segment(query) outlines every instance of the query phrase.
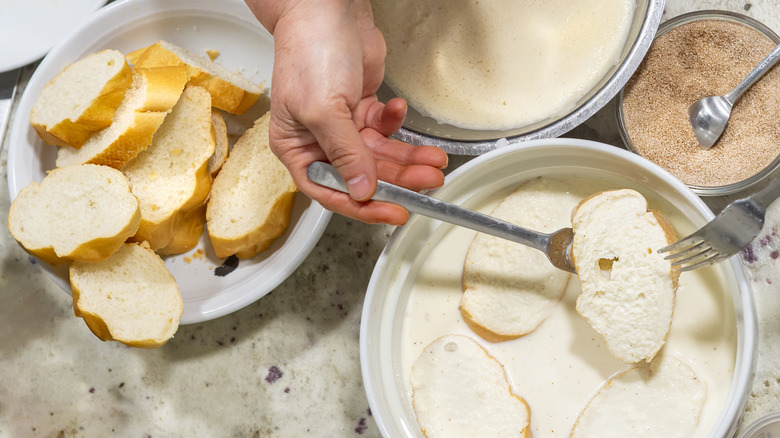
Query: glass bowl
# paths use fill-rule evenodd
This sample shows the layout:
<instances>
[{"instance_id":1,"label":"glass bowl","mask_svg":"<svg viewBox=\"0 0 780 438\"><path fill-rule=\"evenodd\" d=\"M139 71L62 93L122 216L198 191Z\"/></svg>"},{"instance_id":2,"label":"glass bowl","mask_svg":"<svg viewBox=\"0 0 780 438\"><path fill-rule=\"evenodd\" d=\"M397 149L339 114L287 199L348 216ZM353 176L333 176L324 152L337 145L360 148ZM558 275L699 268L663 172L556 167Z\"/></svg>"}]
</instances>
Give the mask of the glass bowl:
<instances>
[{"instance_id":1,"label":"glass bowl","mask_svg":"<svg viewBox=\"0 0 780 438\"><path fill-rule=\"evenodd\" d=\"M780 411L776 411L760 418L746 427L739 436L739 438L776 438L780 437Z\"/></svg>"},{"instance_id":2,"label":"glass bowl","mask_svg":"<svg viewBox=\"0 0 780 438\"><path fill-rule=\"evenodd\" d=\"M767 37L776 44L780 44L780 37L765 25L750 17L729 11L711 10L703 10L680 15L665 22L660 25L654 39L656 41L672 30L693 22L709 20L719 20L743 25L758 31ZM742 191L761 181L769 175L780 166L780 154L767 165L756 173L742 180L722 185L699 185L686 182L692 191L701 196L720 196L732 194ZM643 155L633 142L626 126L626 116L624 109L625 87L616 96L616 116L619 133L627 150ZM728 165L722 163L719 170ZM685 114L685 124L689 123ZM691 130L691 139L695 138ZM681 84L681 88L688 86ZM717 143L713 148L718 147Z\"/></svg>"},{"instance_id":3,"label":"glass bowl","mask_svg":"<svg viewBox=\"0 0 780 438\"><path fill-rule=\"evenodd\" d=\"M626 83L640 63L648 49L660 22L666 0L637 0L635 14L618 64L612 67L595 87L578 101L575 107L566 114L537 122L530 125L507 130L472 130L441 123L420 113L410 106L403 127L392 136L403 141L417 145L424 144L438 146L450 154L461 155L479 155L506 145L532 139L558 137L582 123L594 114L613 98ZM377 93L381 101L386 101L396 95L388 86L383 84Z\"/></svg>"}]
</instances>

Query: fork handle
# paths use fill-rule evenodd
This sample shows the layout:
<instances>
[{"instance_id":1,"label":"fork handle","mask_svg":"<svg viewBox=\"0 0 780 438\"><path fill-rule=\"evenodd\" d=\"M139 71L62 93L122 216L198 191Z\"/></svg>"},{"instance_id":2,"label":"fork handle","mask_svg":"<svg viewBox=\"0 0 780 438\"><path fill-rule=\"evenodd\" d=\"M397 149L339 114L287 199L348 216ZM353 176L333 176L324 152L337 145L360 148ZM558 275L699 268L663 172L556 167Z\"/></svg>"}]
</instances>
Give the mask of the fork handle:
<instances>
[{"instance_id":1,"label":"fork handle","mask_svg":"<svg viewBox=\"0 0 780 438\"><path fill-rule=\"evenodd\" d=\"M533 231L505 221L477 212L425 195L382 181L378 181L376 192L371 199L400 205L411 212L509 240L529 246L539 250L546 254L551 235ZM308 178L318 184L343 192L348 193L346 185L341 177L332 165L322 162L312 162L308 168Z\"/></svg>"},{"instance_id":2,"label":"fork handle","mask_svg":"<svg viewBox=\"0 0 780 438\"><path fill-rule=\"evenodd\" d=\"M748 198L766 209L770 204L780 196L780 176L774 176L765 187Z\"/></svg>"}]
</instances>

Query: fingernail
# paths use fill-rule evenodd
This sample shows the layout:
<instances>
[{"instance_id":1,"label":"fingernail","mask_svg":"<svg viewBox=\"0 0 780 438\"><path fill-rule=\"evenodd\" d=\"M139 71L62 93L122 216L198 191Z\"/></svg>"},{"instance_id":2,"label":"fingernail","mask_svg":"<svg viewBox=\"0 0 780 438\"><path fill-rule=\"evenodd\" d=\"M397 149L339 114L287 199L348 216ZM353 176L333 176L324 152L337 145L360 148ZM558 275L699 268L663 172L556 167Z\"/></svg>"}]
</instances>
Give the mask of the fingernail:
<instances>
[{"instance_id":1,"label":"fingernail","mask_svg":"<svg viewBox=\"0 0 780 438\"><path fill-rule=\"evenodd\" d=\"M367 200L371 195L371 190L368 179L365 175L360 175L347 181L347 187L351 197L356 200L361 201Z\"/></svg>"}]
</instances>

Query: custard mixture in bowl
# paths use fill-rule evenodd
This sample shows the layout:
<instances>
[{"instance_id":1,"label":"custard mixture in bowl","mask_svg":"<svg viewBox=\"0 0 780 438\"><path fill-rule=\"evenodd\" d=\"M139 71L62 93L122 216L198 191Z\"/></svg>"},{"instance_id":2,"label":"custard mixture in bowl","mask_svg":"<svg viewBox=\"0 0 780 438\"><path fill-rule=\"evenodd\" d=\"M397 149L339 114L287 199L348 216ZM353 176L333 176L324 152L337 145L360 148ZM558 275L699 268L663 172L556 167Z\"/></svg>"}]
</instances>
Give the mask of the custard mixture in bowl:
<instances>
[{"instance_id":1,"label":"custard mixture in bowl","mask_svg":"<svg viewBox=\"0 0 780 438\"><path fill-rule=\"evenodd\" d=\"M506 0L486 2L434 0L425 2L372 0L375 22L383 33L388 47L384 87L378 93L383 100L395 95L404 97L411 105L404 127L395 136L415 144L435 144L450 153L476 155L495 148L500 138L512 142L525 139L559 136L591 116L612 98L634 71L648 47L658 25L664 4L663 0L632 0L516 2Z\"/></svg>"}]
</instances>

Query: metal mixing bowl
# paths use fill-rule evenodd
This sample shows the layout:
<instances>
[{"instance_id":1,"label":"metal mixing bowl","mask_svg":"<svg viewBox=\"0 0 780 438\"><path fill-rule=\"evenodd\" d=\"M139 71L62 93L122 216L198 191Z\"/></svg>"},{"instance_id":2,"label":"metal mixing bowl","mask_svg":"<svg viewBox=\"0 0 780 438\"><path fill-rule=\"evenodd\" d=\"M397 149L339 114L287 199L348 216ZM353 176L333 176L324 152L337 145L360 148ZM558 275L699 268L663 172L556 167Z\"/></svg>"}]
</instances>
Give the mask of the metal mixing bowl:
<instances>
[{"instance_id":1,"label":"metal mixing bowl","mask_svg":"<svg viewBox=\"0 0 780 438\"><path fill-rule=\"evenodd\" d=\"M568 114L508 130L471 130L440 123L429 117L424 116L410 107L403 127L393 136L398 139L416 145L424 144L437 146L449 153L457 155L479 155L502 146L532 139L557 137L567 132L585 121L610 101L625 84L635 71L649 48L659 24L666 0L637 0L636 9L627 40L621 54L620 62L611 68L605 76L590 92L586 94ZM394 92L384 84L377 93L381 101L386 101L395 96Z\"/></svg>"}]
</instances>

